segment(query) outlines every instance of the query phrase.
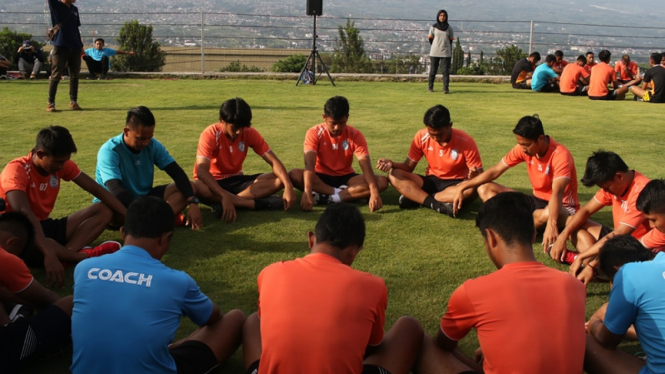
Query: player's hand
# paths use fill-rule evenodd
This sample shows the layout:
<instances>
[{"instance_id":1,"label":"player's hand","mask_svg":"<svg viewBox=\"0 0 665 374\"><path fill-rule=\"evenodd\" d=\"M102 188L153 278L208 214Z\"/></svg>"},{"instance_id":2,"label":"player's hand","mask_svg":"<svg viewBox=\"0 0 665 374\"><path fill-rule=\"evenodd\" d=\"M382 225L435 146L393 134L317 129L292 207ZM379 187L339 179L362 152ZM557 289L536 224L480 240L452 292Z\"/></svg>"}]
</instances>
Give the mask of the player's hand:
<instances>
[{"instance_id":1,"label":"player's hand","mask_svg":"<svg viewBox=\"0 0 665 374\"><path fill-rule=\"evenodd\" d=\"M311 211L313 206L313 201L312 194L310 193L303 192L300 205L302 210L305 211Z\"/></svg>"},{"instance_id":2,"label":"player's hand","mask_svg":"<svg viewBox=\"0 0 665 374\"><path fill-rule=\"evenodd\" d=\"M570 266L569 271L570 274L576 277L582 268L583 263L583 259L578 255L577 257Z\"/></svg>"},{"instance_id":3,"label":"player's hand","mask_svg":"<svg viewBox=\"0 0 665 374\"><path fill-rule=\"evenodd\" d=\"M283 199L284 210L288 210L293 207L296 203L297 200L293 188L285 188L284 192L282 197Z\"/></svg>"},{"instance_id":4,"label":"player's hand","mask_svg":"<svg viewBox=\"0 0 665 374\"><path fill-rule=\"evenodd\" d=\"M559 234L556 220L548 220L543 236L542 246L544 251L547 252L547 248L556 241Z\"/></svg>"},{"instance_id":5,"label":"player's hand","mask_svg":"<svg viewBox=\"0 0 665 374\"><path fill-rule=\"evenodd\" d=\"M467 179L472 179L481 174L482 170L481 168L478 168L474 166L475 167L470 168L469 171Z\"/></svg>"},{"instance_id":6,"label":"player's hand","mask_svg":"<svg viewBox=\"0 0 665 374\"><path fill-rule=\"evenodd\" d=\"M201 213L198 204L189 204L189 208L186 215L186 226L191 226L191 230L200 230L203 226L203 222Z\"/></svg>"},{"instance_id":7,"label":"player's hand","mask_svg":"<svg viewBox=\"0 0 665 374\"><path fill-rule=\"evenodd\" d=\"M381 209L383 205L382 200L379 194L371 194L369 200L369 208L371 212Z\"/></svg>"},{"instance_id":8,"label":"player's hand","mask_svg":"<svg viewBox=\"0 0 665 374\"><path fill-rule=\"evenodd\" d=\"M53 250L52 254L46 255L44 257L44 267L46 271L46 285L48 286L52 285L62 287L64 286L64 268Z\"/></svg>"},{"instance_id":9,"label":"player's hand","mask_svg":"<svg viewBox=\"0 0 665 374\"><path fill-rule=\"evenodd\" d=\"M464 198L463 194L463 190L458 186L457 191L453 199L452 205L453 207L453 215L455 215L456 216L462 207L463 202Z\"/></svg>"},{"instance_id":10,"label":"player's hand","mask_svg":"<svg viewBox=\"0 0 665 374\"><path fill-rule=\"evenodd\" d=\"M559 237L554 242L549 248L545 248L546 254L549 250L549 256L555 261L560 263L563 256L566 250L566 239Z\"/></svg>"},{"instance_id":11,"label":"player's hand","mask_svg":"<svg viewBox=\"0 0 665 374\"><path fill-rule=\"evenodd\" d=\"M227 198L223 198L222 201L222 210L223 208L222 218L224 221L228 223L235 222L236 218L236 210L234 205L231 200Z\"/></svg>"},{"instance_id":12,"label":"player's hand","mask_svg":"<svg viewBox=\"0 0 665 374\"><path fill-rule=\"evenodd\" d=\"M591 266L587 266L577 275L577 279L583 282L585 286L585 288L592 279L593 279L594 275L594 268Z\"/></svg>"},{"instance_id":13,"label":"player's hand","mask_svg":"<svg viewBox=\"0 0 665 374\"><path fill-rule=\"evenodd\" d=\"M392 161L388 159L383 158L379 158L381 159L378 159L376 168L381 171L385 172L389 172L392 169L394 165Z\"/></svg>"},{"instance_id":14,"label":"player's hand","mask_svg":"<svg viewBox=\"0 0 665 374\"><path fill-rule=\"evenodd\" d=\"M482 365L483 365L484 360L484 356L481 348L480 347L474 351L474 361L479 364Z\"/></svg>"}]
</instances>

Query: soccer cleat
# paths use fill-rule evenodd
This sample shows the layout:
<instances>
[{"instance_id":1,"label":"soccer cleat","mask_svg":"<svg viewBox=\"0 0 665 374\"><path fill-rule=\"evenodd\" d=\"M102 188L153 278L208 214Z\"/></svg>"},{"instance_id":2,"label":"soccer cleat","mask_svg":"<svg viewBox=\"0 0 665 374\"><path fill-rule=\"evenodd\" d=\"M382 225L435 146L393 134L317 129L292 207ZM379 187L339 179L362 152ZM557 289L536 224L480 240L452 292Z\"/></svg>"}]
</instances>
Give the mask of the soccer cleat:
<instances>
[{"instance_id":1,"label":"soccer cleat","mask_svg":"<svg viewBox=\"0 0 665 374\"><path fill-rule=\"evenodd\" d=\"M411 209L419 207L421 204L415 202L407 198L403 195L400 195L400 196L398 200L398 205L400 209Z\"/></svg>"},{"instance_id":2,"label":"soccer cleat","mask_svg":"<svg viewBox=\"0 0 665 374\"><path fill-rule=\"evenodd\" d=\"M69 105L70 108L75 111L79 111L83 109L78 105L76 101L71 101Z\"/></svg>"},{"instance_id":3,"label":"soccer cleat","mask_svg":"<svg viewBox=\"0 0 665 374\"><path fill-rule=\"evenodd\" d=\"M565 254L564 254L562 263L570 265L574 262L578 255L578 254L579 253L566 250Z\"/></svg>"},{"instance_id":4,"label":"soccer cleat","mask_svg":"<svg viewBox=\"0 0 665 374\"><path fill-rule=\"evenodd\" d=\"M277 195L273 195L265 198L257 199L255 201L255 210L280 210L284 208L283 201L282 197Z\"/></svg>"},{"instance_id":5,"label":"soccer cleat","mask_svg":"<svg viewBox=\"0 0 665 374\"><path fill-rule=\"evenodd\" d=\"M436 201L438 202L432 203L430 208L436 211L441 214L444 214L452 218L456 218L453 212L453 207L451 203L446 203L440 202Z\"/></svg>"},{"instance_id":6,"label":"soccer cleat","mask_svg":"<svg viewBox=\"0 0 665 374\"><path fill-rule=\"evenodd\" d=\"M217 203L210 205L211 211L215 218L216 217L217 219L221 219L223 214L223 208L221 204Z\"/></svg>"},{"instance_id":7,"label":"soccer cleat","mask_svg":"<svg viewBox=\"0 0 665 374\"><path fill-rule=\"evenodd\" d=\"M47 106L47 112L54 112L56 111L55 104L56 103L48 103Z\"/></svg>"},{"instance_id":8,"label":"soccer cleat","mask_svg":"<svg viewBox=\"0 0 665 374\"><path fill-rule=\"evenodd\" d=\"M80 252L87 254L89 258L96 257L104 255L113 253L119 250L123 246L119 242L113 241L107 241L93 248L89 247L84 248Z\"/></svg>"},{"instance_id":9,"label":"soccer cleat","mask_svg":"<svg viewBox=\"0 0 665 374\"><path fill-rule=\"evenodd\" d=\"M180 213L176 214L174 220L174 225L178 227L182 227L186 226L186 220L184 215L181 211Z\"/></svg>"},{"instance_id":10,"label":"soccer cleat","mask_svg":"<svg viewBox=\"0 0 665 374\"><path fill-rule=\"evenodd\" d=\"M321 194L314 192L313 191L312 196L313 205L325 205L329 203L329 195Z\"/></svg>"}]
</instances>

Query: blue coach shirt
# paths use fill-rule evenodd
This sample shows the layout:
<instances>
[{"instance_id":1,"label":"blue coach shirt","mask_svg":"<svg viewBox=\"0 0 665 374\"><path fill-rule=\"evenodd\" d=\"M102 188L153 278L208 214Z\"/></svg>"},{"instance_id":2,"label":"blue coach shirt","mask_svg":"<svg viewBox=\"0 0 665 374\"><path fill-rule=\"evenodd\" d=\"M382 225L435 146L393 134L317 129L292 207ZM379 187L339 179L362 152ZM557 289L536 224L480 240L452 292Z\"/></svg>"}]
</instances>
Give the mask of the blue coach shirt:
<instances>
[{"instance_id":1,"label":"blue coach shirt","mask_svg":"<svg viewBox=\"0 0 665 374\"><path fill-rule=\"evenodd\" d=\"M74 272L74 304L72 320L73 359L71 370L74 374L105 373L123 374L128 373L176 373L175 363L167 347L173 340L182 315L187 315L196 325L203 325L209 320L213 309L213 302L202 293L193 279L184 272L169 268L140 247L126 246L116 253L85 260L77 265Z\"/></svg>"},{"instance_id":2,"label":"blue coach shirt","mask_svg":"<svg viewBox=\"0 0 665 374\"><path fill-rule=\"evenodd\" d=\"M95 48L89 48L85 50L85 54L87 55L96 61L101 61L103 57L103 56L107 56L109 59L109 68L110 66L110 57L116 55L116 50L109 48L104 48L101 50L99 50Z\"/></svg>"},{"instance_id":3,"label":"blue coach shirt","mask_svg":"<svg viewBox=\"0 0 665 374\"><path fill-rule=\"evenodd\" d=\"M614 334L619 335L625 334L630 325L634 324L642 349L647 353L647 364L639 373L646 374L665 373L665 253L661 252L652 261L644 262L627 263L621 267L615 276L604 323L607 329Z\"/></svg>"},{"instance_id":4,"label":"blue coach shirt","mask_svg":"<svg viewBox=\"0 0 665 374\"><path fill-rule=\"evenodd\" d=\"M147 195L153 187L154 171L155 164L161 170L175 161L162 144L153 138L146 147L138 153L133 152L125 145L122 134L112 138L102 145L97 156L96 181L106 189L105 183L116 178L121 181L124 189L132 193L136 197Z\"/></svg>"},{"instance_id":5,"label":"blue coach shirt","mask_svg":"<svg viewBox=\"0 0 665 374\"><path fill-rule=\"evenodd\" d=\"M549 79L557 77L557 75L552 68L547 65L546 63L542 63L536 67L532 76L531 87L533 91L540 91L544 85L548 83Z\"/></svg>"}]
</instances>

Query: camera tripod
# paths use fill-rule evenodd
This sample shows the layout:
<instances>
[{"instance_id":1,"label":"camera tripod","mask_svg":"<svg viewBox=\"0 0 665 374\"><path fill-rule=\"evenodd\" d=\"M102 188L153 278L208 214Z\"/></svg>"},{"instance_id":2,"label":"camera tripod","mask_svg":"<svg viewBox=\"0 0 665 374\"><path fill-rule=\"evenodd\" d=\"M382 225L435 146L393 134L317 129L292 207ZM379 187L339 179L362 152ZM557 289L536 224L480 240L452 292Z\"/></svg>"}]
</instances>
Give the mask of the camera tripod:
<instances>
[{"instance_id":1,"label":"camera tripod","mask_svg":"<svg viewBox=\"0 0 665 374\"><path fill-rule=\"evenodd\" d=\"M306 84L305 80L311 80L311 84L315 85L318 80L316 73L317 58L327 75L333 86L336 86L323 61L321 58L316 45L316 40L317 36L316 31L316 15L313 15L313 26L312 49L309 56L300 72L297 82L296 83L296 87L302 81ZM310 65L310 61L312 67L311 74L308 68Z\"/></svg>"}]
</instances>

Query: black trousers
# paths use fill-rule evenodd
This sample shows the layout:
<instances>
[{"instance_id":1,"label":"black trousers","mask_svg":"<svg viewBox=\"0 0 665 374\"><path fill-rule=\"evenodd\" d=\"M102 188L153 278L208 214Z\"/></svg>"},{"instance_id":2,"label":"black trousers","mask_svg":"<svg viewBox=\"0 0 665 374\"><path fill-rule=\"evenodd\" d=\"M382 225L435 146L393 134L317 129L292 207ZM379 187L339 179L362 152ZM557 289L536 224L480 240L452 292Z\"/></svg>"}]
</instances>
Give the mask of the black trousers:
<instances>
[{"instance_id":1,"label":"black trousers","mask_svg":"<svg viewBox=\"0 0 665 374\"><path fill-rule=\"evenodd\" d=\"M95 61L92 57L85 55L83 58L86 64L90 74L106 75L109 69L109 59L107 56L103 56L101 61Z\"/></svg>"}]
</instances>

